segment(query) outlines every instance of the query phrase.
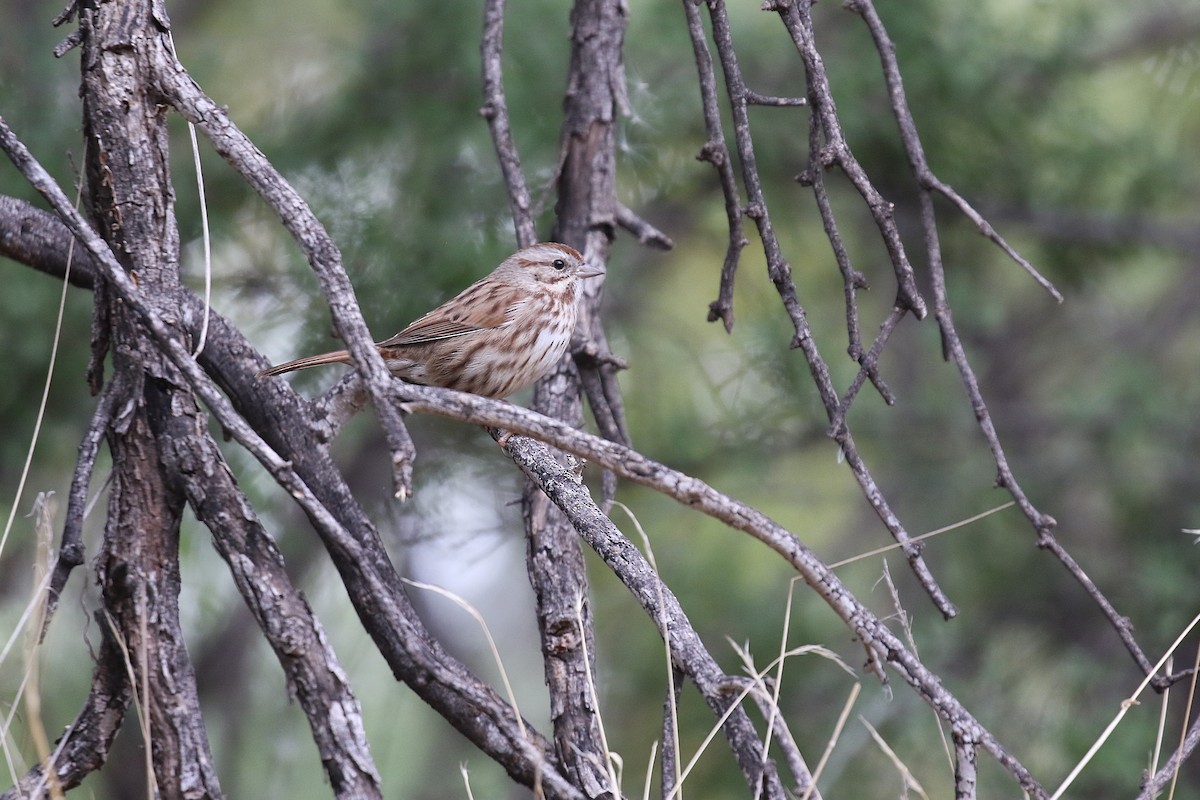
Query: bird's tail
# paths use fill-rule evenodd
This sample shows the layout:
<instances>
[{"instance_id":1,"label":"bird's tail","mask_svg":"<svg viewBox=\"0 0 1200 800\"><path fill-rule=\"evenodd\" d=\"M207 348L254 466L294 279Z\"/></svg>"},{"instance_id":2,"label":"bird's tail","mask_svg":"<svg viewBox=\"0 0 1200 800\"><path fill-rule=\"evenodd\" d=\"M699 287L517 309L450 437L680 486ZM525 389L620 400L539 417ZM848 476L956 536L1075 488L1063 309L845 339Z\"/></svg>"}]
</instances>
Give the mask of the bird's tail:
<instances>
[{"instance_id":1,"label":"bird's tail","mask_svg":"<svg viewBox=\"0 0 1200 800\"><path fill-rule=\"evenodd\" d=\"M338 363L351 363L348 351L343 350L296 359L274 366L256 373L258 377L274 376L298 370L322 365Z\"/></svg>"}]
</instances>

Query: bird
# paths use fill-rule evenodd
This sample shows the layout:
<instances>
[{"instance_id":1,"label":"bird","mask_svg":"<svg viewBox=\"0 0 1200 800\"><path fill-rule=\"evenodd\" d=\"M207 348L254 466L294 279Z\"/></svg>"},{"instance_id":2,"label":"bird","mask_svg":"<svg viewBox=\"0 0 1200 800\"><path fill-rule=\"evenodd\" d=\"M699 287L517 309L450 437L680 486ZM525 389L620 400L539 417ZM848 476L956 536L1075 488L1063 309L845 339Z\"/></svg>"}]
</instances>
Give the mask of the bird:
<instances>
[{"instance_id":1,"label":"bird","mask_svg":"<svg viewBox=\"0 0 1200 800\"><path fill-rule=\"evenodd\" d=\"M544 242L516 251L486 276L447 302L430 311L393 336L375 344L391 374L411 383L444 387L494 398L504 398L548 375L566 352L575 326L579 281L605 274L603 267L591 264L576 250L564 243ZM261 378L327 364L352 362L347 349L292 360L258 372Z\"/></svg>"}]
</instances>

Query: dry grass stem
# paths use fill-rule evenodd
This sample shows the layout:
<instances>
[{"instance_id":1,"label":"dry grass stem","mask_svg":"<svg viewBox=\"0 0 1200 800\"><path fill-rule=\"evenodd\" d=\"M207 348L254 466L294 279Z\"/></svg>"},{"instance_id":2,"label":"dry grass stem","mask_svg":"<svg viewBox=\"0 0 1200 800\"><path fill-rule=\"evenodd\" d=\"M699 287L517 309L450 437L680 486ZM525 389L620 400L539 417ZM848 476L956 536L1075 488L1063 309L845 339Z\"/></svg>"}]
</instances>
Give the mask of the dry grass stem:
<instances>
[{"instance_id":1,"label":"dry grass stem","mask_svg":"<svg viewBox=\"0 0 1200 800\"><path fill-rule=\"evenodd\" d=\"M1200 621L1199 613L1187 625L1160 659L1142 680L1132 694L1122 702L1119 710L1113 719L1052 795L1049 800L1059 800L1065 792L1115 730L1130 708L1138 703L1138 698L1174 653L1186 637Z\"/></svg>"},{"instance_id":2,"label":"dry grass stem","mask_svg":"<svg viewBox=\"0 0 1200 800\"><path fill-rule=\"evenodd\" d=\"M1160 712L1158 724L1156 728L1156 737L1147 774L1152 775L1156 773L1161 755L1161 750L1165 732L1167 715L1169 708L1169 701L1172 687L1168 686L1162 693L1160 705ZM1173 657L1167 660L1165 668L1168 674L1173 671Z\"/></svg>"},{"instance_id":3,"label":"dry grass stem","mask_svg":"<svg viewBox=\"0 0 1200 800\"><path fill-rule=\"evenodd\" d=\"M880 749L891 761L903 779L906 789L912 789L925 800L929 800L928 795L907 766L892 749L873 726L865 718L860 715L859 720L866 728Z\"/></svg>"},{"instance_id":4,"label":"dry grass stem","mask_svg":"<svg viewBox=\"0 0 1200 800\"><path fill-rule=\"evenodd\" d=\"M1181 725L1179 750L1182 754L1188 730L1188 725L1192 715L1192 711L1197 685L1197 676L1200 671L1200 646L1198 646L1195 660L1193 665L1187 700ZM1180 770L1182 765L1183 758L1176 759L1168 796L1168 800L1173 800Z\"/></svg>"},{"instance_id":5,"label":"dry grass stem","mask_svg":"<svg viewBox=\"0 0 1200 800\"><path fill-rule=\"evenodd\" d=\"M63 790L53 765L50 743L46 733L42 718L39 672L39 658L40 648L39 637L45 613L45 585L50 577L50 558L53 536L53 528L57 505L50 493L43 492L38 494L34 506L36 541L34 565L35 587L29 605L36 609L34 624L26 630L25 685L24 701L29 732L39 760L43 765L50 797L62 798Z\"/></svg>"},{"instance_id":6,"label":"dry grass stem","mask_svg":"<svg viewBox=\"0 0 1200 800\"><path fill-rule=\"evenodd\" d=\"M1005 503L973 516L944 527L913 537L903 544L897 543L879 548L830 564L828 568L833 569L861 560L905 547L917 542L946 533L965 526L1015 505L1015 501L1009 501Z\"/></svg>"},{"instance_id":7,"label":"dry grass stem","mask_svg":"<svg viewBox=\"0 0 1200 800\"><path fill-rule=\"evenodd\" d=\"M600 711L600 704L591 665L591 656L587 648L587 636L583 634L585 630L583 616L583 599L581 595L576 600L575 610L576 614L576 621L580 631L580 645L583 652L583 660L586 682L590 695L590 699L596 712L596 716L601 746L604 754L604 767L608 773L610 784L610 789L614 797L620 797L620 777L617 770L618 755L613 753L608 743L603 717Z\"/></svg>"},{"instance_id":8,"label":"dry grass stem","mask_svg":"<svg viewBox=\"0 0 1200 800\"><path fill-rule=\"evenodd\" d=\"M421 582L406 578L401 578L404 583L413 587L433 592L449 599L473 617L481 628L486 638L490 651L499 671L503 685L516 719L516 723L523 737L526 735L523 719L511 683L494 639L486 622L481 613L463 597L449 590L439 586Z\"/></svg>"},{"instance_id":9,"label":"dry grass stem","mask_svg":"<svg viewBox=\"0 0 1200 800\"><path fill-rule=\"evenodd\" d=\"M844 704L837 721L824 750L813 772L808 786L800 800L808 800L816 790L817 783L824 770L840 736L844 729L848 716L856 701L861 691L861 682L855 682Z\"/></svg>"},{"instance_id":10,"label":"dry grass stem","mask_svg":"<svg viewBox=\"0 0 1200 800\"><path fill-rule=\"evenodd\" d=\"M31 439L7 520L3 532L0 536L0 557L2 557L28 477L44 417L61 338L61 332L75 246L75 239L71 238L69 242L60 296L45 379ZM82 181L77 187L75 207L79 208L82 189Z\"/></svg>"},{"instance_id":11,"label":"dry grass stem","mask_svg":"<svg viewBox=\"0 0 1200 800\"><path fill-rule=\"evenodd\" d=\"M668 621L665 616L666 603L662 591L661 576L649 538L637 517L627 505L614 499L613 506L622 509L631 520L642 540L647 559L654 572L661 579L657 587L660 613L658 621L664 644L666 673L671 721L672 744L676 758L672 759L675 768L674 785L680 786L682 780L679 755L680 751L677 705L675 701L677 691L670 640L668 633ZM645 792L649 791L648 783ZM682 800L682 789L679 796Z\"/></svg>"},{"instance_id":12,"label":"dry grass stem","mask_svg":"<svg viewBox=\"0 0 1200 800\"><path fill-rule=\"evenodd\" d=\"M468 771L466 762L460 762L459 767L461 775L463 779L467 800L474 800L473 792L471 787L469 771Z\"/></svg>"}]
</instances>

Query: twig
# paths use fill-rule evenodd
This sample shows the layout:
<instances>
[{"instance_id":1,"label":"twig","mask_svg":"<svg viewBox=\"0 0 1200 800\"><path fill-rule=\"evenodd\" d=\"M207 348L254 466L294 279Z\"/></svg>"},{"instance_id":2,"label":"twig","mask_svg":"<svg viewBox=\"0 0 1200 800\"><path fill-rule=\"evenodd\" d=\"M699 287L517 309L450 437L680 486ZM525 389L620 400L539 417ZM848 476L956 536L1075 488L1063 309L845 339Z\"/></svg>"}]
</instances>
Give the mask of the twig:
<instances>
[{"instance_id":1,"label":"twig","mask_svg":"<svg viewBox=\"0 0 1200 800\"><path fill-rule=\"evenodd\" d=\"M403 500L411 495L414 447L401 416L381 401L386 394L383 388L391 377L371 338L342 265L339 250L303 199L217 104L205 95L174 56L163 47L155 75L162 93L178 112L202 131L217 151L275 212L301 248L321 283L322 290L329 303L335 328L348 347L375 405L390 450L394 493Z\"/></svg>"},{"instance_id":2,"label":"twig","mask_svg":"<svg viewBox=\"0 0 1200 800\"><path fill-rule=\"evenodd\" d=\"M800 185L811 187L824 228L843 279L849 356L857 361L862 355L861 337L856 300L858 290L870 288L866 277L853 266L844 245L824 182L825 165L821 161L821 130L819 118L815 113L809 116L809 143L808 166L805 172L797 176L796 180ZM844 413L844 409L839 409L839 413Z\"/></svg>"},{"instance_id":3,"label":"twig","mask_svg":"<svg viewBox=\"0 0 1200 800\"><path fill-rule=\"evenodd\" d=\"M895 271L900 301L920 320L928 313L919 291L894 219L894 205L883 198L853 154L844 136L822 59L816 47L810 12L811 0L767 0L762 8L777 12L790 35L805 65L809 90L809 102L813 113L820 121L824 142L820 154L821 164L837 164L861 196L875 220Z\"/></svg>"},{"instance_id":4,"label":"twig","mask_svg":"<svg viewBox=\"0 0 1200 800\"><path fill-rule=\"evenodd\" d=\"M670 250L674 247L674 243L669 236L659 230L638 214L623 204L618 203L616 214L616 221L623 228L637 237L639 243L658 250Z\"/></svg>"},{"instance_id":5,"label":"twig","mask_svg":"<svg viewBox=\"0 0 1200 800\"><path fill-rule=\"evenodd\" d=\"M79 446L79 452L69 492L62 538L47 594L47 604L41 634L43 639L57 607L63 589L72 571L84 561L84 546L82 540L82 531L90 481L100 442L113 418L116 398L126 398L124 390L111 383L101 397L85 435Z\"/></svg>"},{"instance_id":6,"label":"twig","mask_svg":"<svg viewBox=\"0 0 1200 800\"><path fill-rule=\"evenodd\" d=\"M717 97L716 78L701 18L695 0L682 0L699 76L702 106L708 140L697 156L699 160L709 162L717 171L724 198L728 229L728 241L721 274L718 298L709 305L708 322L722 320L727 333L731 333L734 325L733 295L735 277L741 252L748 242L742 228L743 203L723 131Z\"/></svg>"},{"instance_id":7,"label":"twig","mask_svg":"<svg viewBox=\"0 0 1200 800\"><path fill-rule=\"evenodd\" d=\"M484 8L484 30L481 45L484 103L480 113L487 121L495 147L509 198L517 241L520 247L530 246L538 240L531 211L531 199L521 166L518 152L512 135L503 83L502 59L505 0L486 0Z\"/></svg>"},{"instance_id":8,"label":"twig","mask_svg":"<svg viewBox=\"0 0 1200 800\"><path fill-rule=\"evenodd\" d=\"M1064 298L1054 285L1037 271L1035 267L1007 243L977 211L951 187L937 178L929 167L906 98L895 52L895 48L871 0L846 0L844 7L862 16L876 45L892 105L893 115L897 121L911 168L921 188L926 191L936 191L952 202L976 227L980 233L994 243L1019 265L1052 297L1061 304Z\"/></svg>"},{"instance_id":9,"label":"twig","mask_svg":"<svg viewBox=\"0 0 1200 800\"><path fill-rule=\"evenodd\" d=\"M898 324L908 312L902 304L896 303L881 325L880 330L867 353L859 355L860 369L842 397L827 429L828 436L836 437L840 429L844 424L845 416L866 379L870 377L881 396L888 405L894 405L896 401L894 395L878 373L877 364L882 351Z\"/></svg>"}]
</instances>

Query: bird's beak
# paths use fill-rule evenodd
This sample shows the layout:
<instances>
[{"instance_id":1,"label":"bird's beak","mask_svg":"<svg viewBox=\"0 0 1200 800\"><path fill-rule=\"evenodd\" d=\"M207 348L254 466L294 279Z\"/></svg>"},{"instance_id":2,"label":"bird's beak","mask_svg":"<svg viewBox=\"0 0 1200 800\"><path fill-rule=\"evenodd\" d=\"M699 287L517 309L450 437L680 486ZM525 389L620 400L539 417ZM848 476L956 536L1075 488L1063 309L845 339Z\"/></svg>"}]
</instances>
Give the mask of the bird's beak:
<instances>
[{"instance_id":1,"label":"bird's beak","mask_svg":"<svg viewBox=\"0 0 1200 800\"><path fill-rule=\"evenodd\" d=\"M585 262L579 269L577 273L577 278L584 279L605 275L606 271L604 267L587 262Z\"/></svg>"}]
</instances>

